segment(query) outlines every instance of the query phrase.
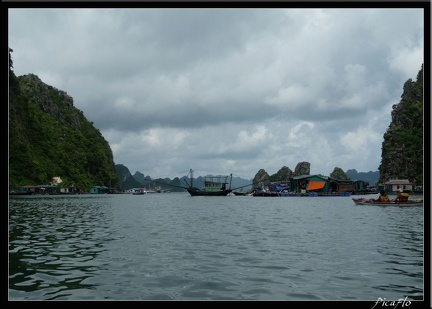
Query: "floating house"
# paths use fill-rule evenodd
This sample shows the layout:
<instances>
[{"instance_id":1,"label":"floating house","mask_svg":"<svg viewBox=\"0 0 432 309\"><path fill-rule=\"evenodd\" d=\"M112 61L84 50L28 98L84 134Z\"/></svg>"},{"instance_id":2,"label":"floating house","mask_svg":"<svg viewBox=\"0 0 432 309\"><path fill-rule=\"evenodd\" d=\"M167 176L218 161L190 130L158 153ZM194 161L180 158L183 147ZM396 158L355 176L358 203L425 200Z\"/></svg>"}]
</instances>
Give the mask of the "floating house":
<instances>
[{"instance_id":1,"label":"floating house","mask_svg":"<svg viewBox=\"0 0 432 309\"><path fill-rule=\"evenodd\" d=\"M291 186L292 191L304 194L309 191L320 192L329 192L331 188L331 182L328 177L320 175L301 175L299 176L295 176L290 178Z\"/></svg>"},{"instance_id":2,"label":"floating house","mask_svg":"<svg viewBox=\"0 0 432 309\"><path fill-rule=\"evenodd\" d=\"M413 189L413 184L408 181L410 180L406 179L394 179L392 180L387 181L389 182L384 183L384 190L389 193L394 192L392 193L396 193L400 191L407 190L412 191Z\"/></svg>"},{"instance_id":3,"label":"floating house","mask_svg":"<svg viewBox=\"0 0 432 309\"><path fill-rule=\"evenodd\" d=\"M105 186L94 186L90 189L89 193L92 194L105 194L109 193L109 188Z\"/></svg>"},{"instance_id":4,"label":"floating house","mask_svg":"<svg viewBox=\"0 0 432 309\"><path fill-rule=\"evenodd\" d=\"M365 182L361 180L338 180L331 177L320 175L301 175L290 178L292 191L305 195L314 196L349 196L352 192L357 191L366 190L367 186Z\"/></svg>"}]
</instances>

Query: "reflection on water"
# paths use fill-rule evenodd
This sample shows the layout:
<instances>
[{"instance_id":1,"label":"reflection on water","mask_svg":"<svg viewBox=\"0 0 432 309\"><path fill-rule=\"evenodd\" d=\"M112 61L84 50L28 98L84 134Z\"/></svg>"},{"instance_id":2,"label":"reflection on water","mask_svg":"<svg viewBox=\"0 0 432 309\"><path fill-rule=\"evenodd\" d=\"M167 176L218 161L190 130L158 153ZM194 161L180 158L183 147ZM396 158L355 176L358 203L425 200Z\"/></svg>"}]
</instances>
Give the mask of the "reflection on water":
<instances>
[{"instance_id":1,"label":"reflection on water","mask_svg":"<svg viewBox=\"0 0 432 309\"><path fill-rule=\"evenodd\" d=\"M140 196L126 195L95 195L15 197L9 201L9 300L252 300L375 300L379 298L423 300L423 209L362 206L355 206L349 197L287 197L270 199L257 197L191 197L186 193L165 193Z\"/></svg>"},{"instance_id":2,"label":"reflection on water","mask_svg":"<svg viewBox=\"0 0 432 309\"><path fill-rule=\"evenodd\" d=\"M15 290L11 294L12 298L19 297L26 298L26 294L21 292L34 292L43 290L45 295L44 299L54 299L67 295L74 295L72 291L82 289L92 289L91 285L83 283L83 280L91 276L99 267L96 258L104 250L104 244L113 239L112 231L109 226L112 221L112 214L106 211L106 198L70 198L62 196L58 198L15 199L9 213L10 221L9 246L10 257L9 266L10 275L9 284Z\"/></svg>"}]
</instances>

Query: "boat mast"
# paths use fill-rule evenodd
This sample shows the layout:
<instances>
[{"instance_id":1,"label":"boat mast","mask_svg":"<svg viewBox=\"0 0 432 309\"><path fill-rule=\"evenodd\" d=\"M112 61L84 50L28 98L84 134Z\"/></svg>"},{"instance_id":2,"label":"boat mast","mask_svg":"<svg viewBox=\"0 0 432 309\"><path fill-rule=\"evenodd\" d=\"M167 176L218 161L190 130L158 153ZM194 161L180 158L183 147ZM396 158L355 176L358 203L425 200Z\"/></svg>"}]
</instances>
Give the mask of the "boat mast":
<instances>
[{"instance_id":1,"label":"boat mast","mask_svg":"<svg viewBox=\"0 0 432 309\"><path fill-rule=\"evenodd\" d=\"M229 189L231 189L232 177L232 172L230 175L230 184Z\"/></svg>"},{"instance_id":2,"label":"boat mast","mask_svg":"<svg viewBox=\"0 0 432 309\"><path fill-rule=\"evenodd\" d=\"M193 187L193 171L194 170L190 169L190 179L191 180L190 183L191 181L190 185L192 189Z\"/></svg>"}]
</instances>

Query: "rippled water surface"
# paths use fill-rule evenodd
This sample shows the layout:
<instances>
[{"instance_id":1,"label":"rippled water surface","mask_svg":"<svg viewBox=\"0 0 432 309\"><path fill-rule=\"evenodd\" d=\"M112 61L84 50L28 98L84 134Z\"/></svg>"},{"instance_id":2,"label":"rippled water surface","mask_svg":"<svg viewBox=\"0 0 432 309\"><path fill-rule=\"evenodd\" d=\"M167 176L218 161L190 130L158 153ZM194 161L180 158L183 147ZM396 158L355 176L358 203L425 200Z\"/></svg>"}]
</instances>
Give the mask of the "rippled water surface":
<instances>
[{"instance_id":1,"label":"rippled water surface","mask_svg":"<svg viewBox=\"0 0 432 309\"><path fill-rule=\"evenodd\" d=\"M142 195L127 195L17 196L9 199L9 300L359 300L396 299L423 300L424 286L423 207L408 208L369 206L355 206L350 197L277 197L273 198L241 196L213 197L192 197L185 193L157 193Z\"/></svg>"}]
</instances>

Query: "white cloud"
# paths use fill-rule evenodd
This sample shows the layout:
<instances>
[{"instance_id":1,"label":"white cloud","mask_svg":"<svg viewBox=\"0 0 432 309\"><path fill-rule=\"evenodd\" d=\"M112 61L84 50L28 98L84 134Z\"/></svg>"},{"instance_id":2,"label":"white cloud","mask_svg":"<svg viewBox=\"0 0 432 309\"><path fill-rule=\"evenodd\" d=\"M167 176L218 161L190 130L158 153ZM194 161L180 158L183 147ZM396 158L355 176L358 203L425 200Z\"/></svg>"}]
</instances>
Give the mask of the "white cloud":
<instances>
[{"instance_id":1,"label":"white cloud","mask_svg":"<svg viewBox=\"0 0 432 309\"><path fill-rule=\"evenodd\" d=\"M383 135L390 121L391 106L398 103L406 80L415 79L423 61L424 43L423 9L389 9L146 9L25 9L9 9L9 45L13 50L12 55L15 75L36 74L46 83L68 93L74 100L74 104L101 132L112 148L115 163L154 177L174 177L190 168L253 178L261 167L271 174L286 166L293 169L298 162L309 161L313 173L330 174L335 166L362 171L377 170L380 160Z\"/></svg>"}]
</instances>

